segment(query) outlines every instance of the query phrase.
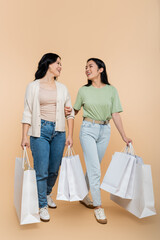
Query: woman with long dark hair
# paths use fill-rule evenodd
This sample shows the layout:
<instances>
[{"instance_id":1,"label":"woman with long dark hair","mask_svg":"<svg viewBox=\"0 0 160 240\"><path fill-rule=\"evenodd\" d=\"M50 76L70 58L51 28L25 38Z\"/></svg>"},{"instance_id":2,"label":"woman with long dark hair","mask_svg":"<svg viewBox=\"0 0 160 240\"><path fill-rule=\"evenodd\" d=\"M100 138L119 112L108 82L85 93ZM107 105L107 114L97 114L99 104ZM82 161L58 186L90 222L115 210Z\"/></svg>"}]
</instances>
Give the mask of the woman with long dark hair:
<instances>
[{"instance_id":1,"label":"woman with long dark hair","mask_svg":"<svg viewBox=\"0 0 160 240\"><path fill-rule=\"evenodd\" d=\"M100 164L102 159L104 155L109 142L110 136L110 126L109 121L113 118L114 123L118 130L123 140L128 145L132 140L126 137L123 127L119 112L122 112L122 109L119 98L116 88L111 85L108 81L105 64L102 60L95 58L91 58L87 60L86 69L86 74L88 79L88 83L84 86L80 88L77 97L76 101L74 105L75 114L77 114L83 105L83 121L80 132L80 140L83 151L87 172L86 176L86 180L88 187L91 191L93 203L87 195L81 203L89 208L94 208L94 214L96 219L99 223L106 224L107 221L104 210L101 205L100 182L101 171L100 170Z\"/></svg>"},{"instance_id":2,"label":"woman with long dark hair","mask_svg":"<svg viewBox=\"0 0 160 240\"><path fill-rule=\"evenodd\" d=\"M73 127L74 111L72 108L70 96L66 87L66 86L56 81L59 76L62 68L61 63L61 59L57 54L51 53L46 53L41 59L38 65L38 69L35 74L35 80L29 84L26 90L23 117L22 121L23 125L22 132L22 140L21 145L23 149L24 146L31 147L36 174L38 190L40 217L42 221L49 221L50 217L48 211L48 207L56 208L56 205L51 197L52 189L56 181L63 154L65 144L72 146L73 144ZM72 112L67 116L68 130L68 135L67 140L65 134L65 106L70 107ZM30 143L27 136L28 134L30 137Z\"/></svg>"}]
</instances>

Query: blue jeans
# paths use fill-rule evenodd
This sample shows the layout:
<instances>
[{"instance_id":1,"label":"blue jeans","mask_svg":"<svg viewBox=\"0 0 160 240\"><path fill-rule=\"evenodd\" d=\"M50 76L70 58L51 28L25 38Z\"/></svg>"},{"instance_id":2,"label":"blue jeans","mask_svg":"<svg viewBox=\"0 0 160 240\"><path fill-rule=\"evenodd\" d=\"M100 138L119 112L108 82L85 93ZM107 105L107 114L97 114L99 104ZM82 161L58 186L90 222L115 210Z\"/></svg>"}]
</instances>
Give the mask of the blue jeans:
<instances>
[{"instance_id":1,"label":"blue jeans","mask_svg":"<svg viewBox=\"0 0 160 240\"><path fill-rule=\"evenodd\" d=\"M93 201L93 205L95 206L99 206L101 205L100 184L100 179L101 175L100 164L102 159L104 155L109 142L110 136L110 124L104 125L97 124L85 121L83 121L80 132L80 140L83 151L87 171L86 176L86 180L88 188L88 191L90 188Z\"/></svg>"},{"instance_id":2,"label":"blue jeans","mask_svg":"<svg viewBox=\"0 0 160 240\"><path fill-rule=\"evenodd\" d=\"M55 131L55 122L45 121L47 120L41 120L41 136L39 137L30 137L30 144L34 162L34 166L36 173L38 191L39 203L39 207L41 208L47 206L47 195L49 195L52 191L52 189L56 181L63 154L65 143L65 132L61 132Z\"/></svg>"}]
</instances>

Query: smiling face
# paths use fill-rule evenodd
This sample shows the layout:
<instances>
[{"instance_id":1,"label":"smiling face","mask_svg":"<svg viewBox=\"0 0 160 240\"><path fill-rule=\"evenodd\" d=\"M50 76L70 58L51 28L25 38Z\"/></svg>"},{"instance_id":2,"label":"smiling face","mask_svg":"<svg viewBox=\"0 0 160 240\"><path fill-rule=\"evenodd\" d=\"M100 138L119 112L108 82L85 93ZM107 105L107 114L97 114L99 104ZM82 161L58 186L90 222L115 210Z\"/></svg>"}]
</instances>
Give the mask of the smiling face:
<instances>
[{"instance_id":1,"label":"smiling face","mask_svg":"<svg viewBox=\"0 0 160 240\"><path fill-rule=\"evenodd\" d=\"M89 80L93 81L95 79L100 78L101 74L102 71L103 73L103 68L98 68L97 64L92 60L91 60L87 62L86 66L86 70L85 72L88 79Z\"/></svg>"},{"instance_id":2,"label":"smiling face","mask_svg":"<svg viewBox=\"0 0 160 240\"><path fill-rule=\"evenodd\" d=\"M54 77L59 77L60 75L60 74L62 67L61 63L61 59L58 57L56 61L57 62L55 62L51 64L50 64L48 69L50 73L52 73Z\"/></svg>"}]
</instances>

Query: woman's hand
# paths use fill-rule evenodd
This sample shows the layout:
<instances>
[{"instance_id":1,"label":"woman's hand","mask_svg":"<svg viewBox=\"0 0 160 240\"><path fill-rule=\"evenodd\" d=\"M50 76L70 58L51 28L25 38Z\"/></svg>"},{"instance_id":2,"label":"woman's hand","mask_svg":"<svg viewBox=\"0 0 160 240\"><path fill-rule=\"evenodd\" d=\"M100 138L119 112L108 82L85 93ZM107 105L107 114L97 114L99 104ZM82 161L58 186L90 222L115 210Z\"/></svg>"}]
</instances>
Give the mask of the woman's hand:
<instances>
[{"instance_id":1,"label":"woman's hand","mask_svg":"<svg viewBox=\"0 0 160 240\"><path fill-rule=\"evenodd\" d=\"M73 139L69 134L68 137L67 137L65 145L68 146L72 147L73 145Z\"/></svg>"},{"instance_id":2,"label":"woman's hand","mask_svg":"<svg viewBox=\"0 0 160 240\"><path fill-rule=\"evenodd\" d=\"M72 108L70 107L64 107L65 117L69 116L71 114L72 110Z\"/></svg>"},{"instance_id":3,"label":"woman's hand","mask_svg":"<svg viewBox=\"0 0 160 240\"><path fill-rule=\"evenodd\" d=\"M24 150L25 145L28 149L30 147L30 143L28 137L24 137L23 139L22 137L21 146Z\"/></svg>"},{"instance_id":4,"label":"woman's hand","mask_svg":"<svg viewBox=\"0 0 160 240\"><path fill-rule=\"evenodd\" d=\"M30 145L30 142L28 138L28 132L30 125L26 123L23 123L22 126L22 137L21 146L24 150L24 146L28 147L29 149Z\"/></svg>"},{"instance_id":5,"label":"woman's hand","mask_svg":"<svg viewBox=\"0 0 160 240\"><path fill-rule=\"evenodd\" d=\"M121 138L124 140L122 141L126 142L127 146L129 146L129 143L132 143L132 140L129 138L125 136Z\"/></svg>"}]
</instances>

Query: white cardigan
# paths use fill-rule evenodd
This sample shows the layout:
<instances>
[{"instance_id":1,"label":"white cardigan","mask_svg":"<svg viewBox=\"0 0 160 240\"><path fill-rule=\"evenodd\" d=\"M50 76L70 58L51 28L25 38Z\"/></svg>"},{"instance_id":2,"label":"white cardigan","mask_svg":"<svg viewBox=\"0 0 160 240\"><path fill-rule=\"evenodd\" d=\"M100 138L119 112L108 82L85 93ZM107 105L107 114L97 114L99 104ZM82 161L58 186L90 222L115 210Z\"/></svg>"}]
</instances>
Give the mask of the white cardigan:
<instances>
[{"instance_id":1,"label":"white cardigan","mask_svg":"<svg viewBox=\"0 0 160 240\"><path fill-rule=\"evenodd\" d=\"M30 125L31 125L28 132L28 135L36 137L40 137L41 131L41 122L40 113L39 92L39 81L41 80L35 80L28 85L26 90L24 104L24 109L22 123L26 123ZM58 131L65 131L65 123L64 106L72 107L72 111L70 115L66 117L66 119L73 118L74 118L74 111L71 104L71 99L68 91L65 85L56 81L57 97L56 118L55 130Z\"/></svg>"}]
</instances>

